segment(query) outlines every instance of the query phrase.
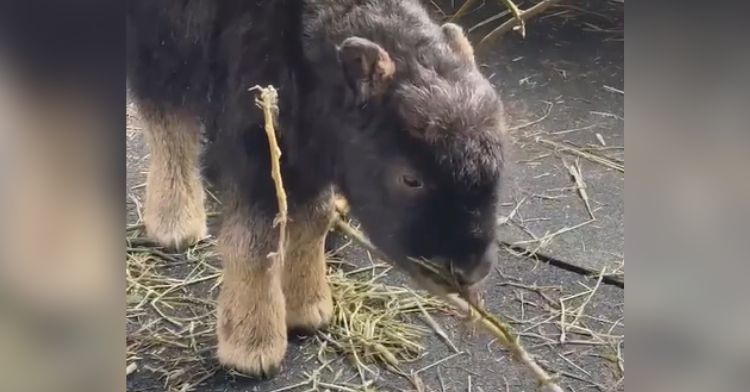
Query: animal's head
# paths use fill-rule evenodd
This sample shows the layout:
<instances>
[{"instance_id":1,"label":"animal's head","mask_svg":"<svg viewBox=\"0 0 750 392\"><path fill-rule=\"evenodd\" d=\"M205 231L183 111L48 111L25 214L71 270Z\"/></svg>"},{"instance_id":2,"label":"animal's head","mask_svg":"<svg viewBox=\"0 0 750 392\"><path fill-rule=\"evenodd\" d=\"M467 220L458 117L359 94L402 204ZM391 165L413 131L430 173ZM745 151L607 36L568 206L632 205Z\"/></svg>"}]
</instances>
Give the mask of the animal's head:
<instances>
[{"instance_id":1,"label":"animal's head","mask_svg":"<svg viewBox=\"0 0 750 392\"><path fill-rule=\"evenodd\" d=\"M440 36L431 49L410 55L392 54L376 42L356 37L346 39L339 47L339 60L356 112L351 118L342 148L338 182L349 202L353 215L357 218L372 241L412 275L420 275L409 257L425 257L450 265L463 285L469 286L482 280L491 270L497 256L495 241L496 208L503 164L502 106L494 88L476 67L471 47L458 26L449 23L440 28Z\"/></svg>"}]
</instances>

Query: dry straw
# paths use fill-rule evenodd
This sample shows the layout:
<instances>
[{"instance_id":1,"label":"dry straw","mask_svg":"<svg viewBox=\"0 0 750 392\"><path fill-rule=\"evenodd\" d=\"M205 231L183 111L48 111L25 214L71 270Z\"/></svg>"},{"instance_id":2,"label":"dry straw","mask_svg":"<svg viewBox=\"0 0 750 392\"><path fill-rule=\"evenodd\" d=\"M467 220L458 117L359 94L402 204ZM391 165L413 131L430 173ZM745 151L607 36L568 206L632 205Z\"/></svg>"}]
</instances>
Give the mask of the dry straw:
<instances>
[{"instance_id":1,"label":"dry straw","mask_svg":"<svg viewBox=\"0 0 750 392\"><path fill-rule=\"evenodd\" d=\"M476 305L474 300L455 286L451 273L440 266L426 260L410 259L414 262L422 265L422 270L428 274L432 274L431 278L432 282L440 286L445 290L438 293L443 299L464 313L468 315L471 321L482 327L491 334L507 349L512 353L513 357L526 367L542 387L546 391L562 392L555 379L546 372L521 345L518 337L514 335L510 326L485 310L480 306ZM366 248L382 257L387 259L364 235L339 218L335 221L337 228Z\"/></svg>"},{"instance_id":2,"label":"dry straw","mask_svg":"<svg viewBox=\"0 0 750 392\"><path fill-rule=\"evenodd\" d=\"M543 0L531 7L525 10L520 9L512 0L498 0L507 10L507 12L503 12L479 23L469 30L473 30L492 21L500 18L508 13L512 14L512 18L506 21L486 34L479 42L478 47L511 30L517 31L524 39L526 35L526 22L559 2L561 0ZM471 7L478 2L475 0L466 0L450 19L450 21L454 21L466 14Z\"/></svg>"},{"instance_id":3,"label":"dry straw","mask_svg":"<svg viewBox=\"0 0 750 392\"><path fill-rule=\"evenodd\" d=\"M127 366L130 373L151 372L160 378L165 391L200 391L200 384L213 376L221 369L213 358L215 339L215 296L223 276L218 264L214 239L202 242L181 255L173 255L154 247L142 238L142 229L134 224L130 231L127 259L127 289L129 329ZM412 320L411 315L420 315L422 311L431 312L447 307L442 302L422 292L415 293L403 287L387 285L383 281L392 267L381 262L364 267L354 267L341 260L333 260L347 245L329 253L329 277L334 303L334 317L329 328L314 336L316 354L311 356L322 364L320 368L307 374L305 382L287 390L314 390L325 387L331 390L374 391L372 379L376 378L377 367L382 366L402 375L401 366L424 357L425 349L420 343L430 330ZM346 358L360 375L361 382L357 384L336 378L333 360Z\"/></svg>"}]
</instances>

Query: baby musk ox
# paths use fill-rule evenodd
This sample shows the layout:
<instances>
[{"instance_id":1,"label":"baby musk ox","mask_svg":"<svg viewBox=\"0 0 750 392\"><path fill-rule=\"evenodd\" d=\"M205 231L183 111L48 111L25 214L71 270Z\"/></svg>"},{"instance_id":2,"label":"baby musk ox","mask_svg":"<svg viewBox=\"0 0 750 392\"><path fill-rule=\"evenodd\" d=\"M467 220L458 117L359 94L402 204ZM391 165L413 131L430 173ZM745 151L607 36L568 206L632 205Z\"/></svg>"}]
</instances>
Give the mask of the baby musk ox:
<instances>
[{"instance_id":1,"label":"baby musk ox","mask_svg":"<svg viewBox=\"0 0 750 392\"><path fill-rule=\"evenodd\" d=\"M222 364L260 377L276 373L287 348L287 331L323 328L332 316L332 298L326 279L324 241L333 219L333 191L342 193L371 240L417 281L424 277L408 257L426 257L451 265L463 286L473 286L489 273L496 257L495 215L503 163L502 108L497 93L476 65L472 47L458 25L434 23L418 0L192 0L174 1L130 0L128 14L128 75L130 89L146 124L150 159L143 218L148 236L165 246L182 249L207 235L202 178L207 178L220 192L224 208L218 238L225 275L218 301L218 358ZM279 233L273 224L277 205L262 114L254 105L255 93L247 90L254 85L274 85L279 91L278 133L282 150L282 173L290 204L284 265L267 256L275 250Z\"/></svg>"}]
</instances>

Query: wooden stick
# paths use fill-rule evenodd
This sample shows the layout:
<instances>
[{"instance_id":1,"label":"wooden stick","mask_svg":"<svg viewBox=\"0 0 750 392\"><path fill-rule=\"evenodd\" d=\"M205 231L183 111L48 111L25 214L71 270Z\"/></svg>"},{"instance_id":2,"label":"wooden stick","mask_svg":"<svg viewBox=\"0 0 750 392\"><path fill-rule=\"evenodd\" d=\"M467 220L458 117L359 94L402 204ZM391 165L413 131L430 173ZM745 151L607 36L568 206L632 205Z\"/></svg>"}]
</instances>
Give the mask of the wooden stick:
<instances>
[{"instance_id":1,"label":"wooden stick","mask_svg":"<svg viewBox=\"0 0 750 392\"><path fill-rule=\"evenodd\" d=\"M278 213L273 223L274 227L279 226L279 237L277 251L269 254L268 257L275 257L279 262L283 263L284 259L286 239L286 226L288 219L288 214L287 197L285 191L281 174L280 163L280 159L282 154L276 136L275 125L278 112L278 95L277 91L274 87L270 85L266 87L255 86L248 91L260 91L260 97L256 97L255 103L263 112L265 125L264 129L267 136L271 163L271 176L274 182L277 199L278 209Z\"/></svg>"}]
</instances>

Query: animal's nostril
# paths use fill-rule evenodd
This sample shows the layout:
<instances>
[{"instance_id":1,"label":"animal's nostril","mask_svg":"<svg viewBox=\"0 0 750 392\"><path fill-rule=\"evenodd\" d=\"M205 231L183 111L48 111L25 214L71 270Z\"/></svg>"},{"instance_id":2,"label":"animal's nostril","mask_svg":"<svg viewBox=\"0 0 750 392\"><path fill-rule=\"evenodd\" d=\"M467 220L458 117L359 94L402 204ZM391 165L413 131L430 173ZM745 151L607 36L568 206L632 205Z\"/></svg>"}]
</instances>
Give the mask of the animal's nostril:
<instances>
[{"instance_id":1,"label":"animal's nostril","mask_svg":"<svg viewBox=\"0 0 750 392\"><path fill-rule=\"evenodd\" d=\"M496 262L497 258L497 247L494 245L488 247L484 253L480 256L476 256L469 260L467 262L464 267L460 267L456 269L456 276L460 284L466 286L471 286L481 281L488 276Z\"/></svg>"}]
</instances>

